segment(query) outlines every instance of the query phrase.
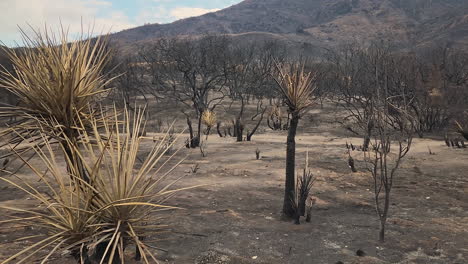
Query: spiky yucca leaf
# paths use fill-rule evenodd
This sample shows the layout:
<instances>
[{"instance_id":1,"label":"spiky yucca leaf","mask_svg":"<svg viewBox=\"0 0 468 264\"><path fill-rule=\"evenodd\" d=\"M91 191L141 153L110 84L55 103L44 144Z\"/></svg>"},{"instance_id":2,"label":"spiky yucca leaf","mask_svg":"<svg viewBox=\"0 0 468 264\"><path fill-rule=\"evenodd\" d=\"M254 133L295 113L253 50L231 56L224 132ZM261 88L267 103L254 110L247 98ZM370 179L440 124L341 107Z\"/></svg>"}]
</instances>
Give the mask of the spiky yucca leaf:
<instances>
[{"instance_id":1,"label":"spiky yucca leaf","mask_svg":"<svg viewBox=\"0 0 468 264\"><path fill-rule=\"evenodd\" d=\"M284 65L276 64L277 73L273 76L279 88L285 99L290 111L295 111L299 112L309 107L312 103L311 99L312 93L316 87L314 84L316 78L314 74L310 72L306 73L304 69L305 65L303 64L296 63L294 64L282 64Z\"/></svg>"},{"instance_id":2,"label":"spiky yucca leaf","mask_svg":"<svg viewBox=\"0 0 468 264\"><path fill-rule=\"evenodd\" d=\"M38 241L6 259L0 263L29 263L30 259L41 250L46 249L50 250L49 254L45 255L41 263L45 263L50 256L58 250L70 250L77 254L80 244L92 243L94 233L98 233L97 218L94 214L91 203L94 198L94 190L90 188L75 188L83 184L79 174L79 169L71 164L68 166L68 170L59 165L58 158L46 137L43 136L44 147L40 148L36 146L34 149L41 162L46 168L45 172L16 153L19 157L40 180L41 185L32 184L17 175L13 180L9 176L1 177L0 179L18 189L23 191L36 201L37 205L31 208L11 207L0 206L0 208L7 211L25 214L26 216L1 221L0 224L8 226L13 223L19 225L18 227L38 227L44 232L34 237Z\"/></svg>"},{"instance_id":3,"label":"spiky yucca leaf","mask_svg":"<svg viewBox=\"0 0 468 264\"><path fill-rule=\"evenodd\" d=\"M144 236L148 236L165 228L159 221L158 212L176 208L166 204L166 201L178 191L185 190L170 188L181 178L165 181L170 175L172 171L180 162L170 166L169 162L177 152L166 158L162 155L169 147L164 139L154 145L149 153L141 164L137 164L137 157L143 138L138 135L145 125L143 121L143 111L137 111L134 117L124 110L123 120L119 120L119 115L115 109L113 119L105 119L103 130L97 119L90 119L90 125L93 131L89 132L85 129L78 129L81 140L74 151L89 175L89 182L82 181L82 169L77 164L76 159L71 159L64 155L69 168L69 172L58 164L56 155L47 138L43 138L46 149L34 148L47 168L46 173L25 161L41 180L43 186L35 187L25 181L18 183L6 177L1 179L26 192L40 204L41 208L24 209L8 207L3 209L25 213L25 217L13 219L24 226L41 226L44 236L41 240L3 261L2 263L25 263L30 257L44 249L49 249L47 255L43 256L43 263L56 251L70 250L84 260L90 255L101 258L100 263L112 263L115 258L121 258L127 245L133 242L140 251L145 263L157 262L154 255L140 238ZM104 248L104 252L98 252L98 248Z\"/></svg>"},{"instance_id":4,"label":"spiky yucca leaf","mask_svg":"<svg viewBox=\"0 0 468 264\"><path fill-rule=\"evenodd\" d=\"M147 247L140 239L140 237L149 235L165 227L161 225L146 226L146 223L153 223L158 221L153 214L161 211L175 208L165 204L166 200L181 189L171 189L171 186L181 178L163 184L163 182L179 164L182 160L168 168L164 173L162 169L168 165L168 161L179 152L175 151L167 160L163 155L171 148L172 144L167 144L170 128L161 141L155 144L146 158L136 171L138 149L144 138L139 136L144 128L143 111L138 111L130 121L129 113L125 111L123 125L119 125L120 121L116 118L113 123L105 121L103 139L99 135L97 122L93 126L96 130L93 134L98 136L97 140L98 144L83 144L87 157L93 160L101 159L96 153L102 156L102 166L89 167L86 169L96 176L90 181L99 194L99 199L97 199L96 210L100 223L112 236L104 240L107 245L104 255L113 259L114 255L124 251L124 245L134 243L140 251L144 260L149 264L149 258L156 260ZM90 142L91 137L88 132L82 131L86 142ZM85 162L85 164L95 164L96 162ZM153 169L157 164L161 164L157 169ZM94 246L100 244L95 242Z\"/></svg>"},{"instance_id":5,"label":"spiky yucca leaf","mask_svg":"<svg viewBox=\"0 0 468 264\"><path fill-rule=\"evenodd\" d=\"M109 50L106 46L107 41L106 37L90 38L89 34L69 43L68 32L62 28L58 37L46 29L42 32L35 30L32 38L22 31L24 49L5 49L15 69L11 73L3 68L0 75L0 88L6 89L18 97L20 103L16 106L8 106L0 107L0 117L14 117L17 121L13 122L9 128L0 132L0 137L8 139L7 144L19 144L26 140L33 143L41 142L42 137L38 135L43 132L52 137L63 133L72 139L78 117L84 120L95 114L89 107L98 97L97 95L105 91L105 87L112 79L105 78L103 70L109 58Z\"/></svg>"}]
</instances>

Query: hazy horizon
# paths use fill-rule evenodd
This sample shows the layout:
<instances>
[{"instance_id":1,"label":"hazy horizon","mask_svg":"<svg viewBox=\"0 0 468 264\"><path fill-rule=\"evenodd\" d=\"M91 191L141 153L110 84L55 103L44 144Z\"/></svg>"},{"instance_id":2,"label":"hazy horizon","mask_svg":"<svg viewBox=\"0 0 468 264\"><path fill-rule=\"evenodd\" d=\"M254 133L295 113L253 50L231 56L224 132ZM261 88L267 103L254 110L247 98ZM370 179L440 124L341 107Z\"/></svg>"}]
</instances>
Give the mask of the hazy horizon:
<instances>
[{"instance_id":1,"label":"hazy horizon","mask_svg":"<svg viewBox=\"0 0 468 264\"><path fill-rule=\"evenodd\" d=\"M202 15L210 12L214 12L240 2L242 0L214 0L210 1L192 0L138 0L134 1L116 0L2 0L0 4L0 8L4 11L4 15L0 17L0 41L10 47L16 46L16 43L21 44L21 38L18 27L30 31L30 26L35 29L42 28L46 25L55 31L61 23L64 27L69 29L71 35L80 33L82 23L86 28L93 25L95 35L104 32L116 32L150 23L170 23L183 18Z\"/></svg>"}]
</instances>

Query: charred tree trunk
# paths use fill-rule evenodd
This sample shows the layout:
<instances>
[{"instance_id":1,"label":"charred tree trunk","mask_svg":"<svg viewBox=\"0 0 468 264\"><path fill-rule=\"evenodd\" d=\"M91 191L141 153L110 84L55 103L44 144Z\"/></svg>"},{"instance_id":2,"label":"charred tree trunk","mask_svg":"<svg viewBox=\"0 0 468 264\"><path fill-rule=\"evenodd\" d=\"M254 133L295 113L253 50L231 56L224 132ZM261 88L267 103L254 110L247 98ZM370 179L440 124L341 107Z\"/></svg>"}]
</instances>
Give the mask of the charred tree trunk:
<instances>
[{"instance_id":1,"label":"charred tree trunk","mask_svg":"<svg viewBox=\"0 0 468 264\"><path fill-rule=\"evenodd\" d=\"M194 137L193 126L192 128L192 123L189 117L187 116L186 118L188 127L189 129L189 134L190 136L188 146L190 148L195 148L199 146L199 137Z\"/></svg>"},{"instance_id":2,"label":"charred tree trunk","mask_svg":"<svg viewBox=\"0 0 468 264\"><path fill-rule=\"evenodd\" d=\"M205 140L208 140L208 136L210 135L211 131L211 126L207 127L206 131L206 135Z\"/></svg>"},{"instance_id":3,"label":"charred tree trunk","mask_svg":"<svg viewBox=\"0 0 468 264\"><path fill-rule=\"evenodd\" d=\"M77 132L72 130L73 129L68 129L65 131L66 137L67 137L69 141L65 140L61 141L61 144L65 152L65 154L68 158L69 160L72 164L69 166L67 166L67 170L71 173L71 169L70 166L74 166L78 169L77 173L81 175L77 175L86 183L90 183L89 173L84 165L82 160L81 159L77 154L74 149L78 147L77 139L78 137ZM75 180L71 178L72 182ZM80 185L82 184L81 182Z\"/></svg>"},{"instance_id":4,"label":"charred tree trunk","mask_svg":"<svg viewBox=\"0 0 468 264\"><path fill-rule=\"evenodd\" d=\"M265 111L266 111L266 107L262 112L262 113L259 120L256 125L252 130L251 132L247 134L247 141L251 141L251 137L254 135L261 123L263 119Z\"/></svg>"},{"instance_id":5,"label":"charred tree trunk","mask_svg":"<svg viewBox=\"0 0 468 264\"><path fill-rule=\"evenodd\" d=\"M221 122L217 122L217 127L216 125L217 132L220 137L223 137L223 135L220 130Z\"/></svg>"},{"instance_id":6,"label":"charred tree trunk","mask_svg":"<svg viewBox=\"0 0 468 264\"><path fill-rule=\"evenodd\" d=\"M294 111L290 120L290 122L287 139L286 160L286 168L285 191L283 205L283 215L292 219L295 215L294 203L295 191L295 148L296 150L295 142L295 138L297 130L299 119L299 113Z\"/></svg>"},{"instance_id":7,"label":"charred tree trunk","mask_svg":"<svg viewBox=\"0 0 468 264\"><path fill-rule=\"evenodd\" d=\"M235 123L234 128L236 132L236 141L239 142L243 141L243 133L244 127L242 123L242 119L244 111L245 105L244 99L245 98L241 97L241 103L240 110Z\"/></svg>"},{"instance_id":8,"label":"charred tree trunk","mask_svg":"<svg viewBox=\"0 0 468 264\"><path fill-rule=\"evenodd\" d=\"M242 123L240 119L241 118L237 118L234 126L236 137L236 141L238 142L242 142L243 138L243 132L244 128Z\"/></svg>"},{"instance_id":9,"label":"charred tree trunk","mask_svg":"<svg viewBox=\"0 0 468 264\"><path fill-rule=\"evenodd\" d=\"M380 223L379 241L381 242L385 242L385 230L388 213L390 204L390 191L385 190L384 206L383 211L381 215L380 216Z\"/></svg>"},{"instance_id":10,"label":"charred tree trunk","mask_svg":"<svg viewBox=\"0 0 468 264\"><path fill-rule=\"evenodd\" d=\"M198 128L197 135L198 141L200 141L201 137L201 133L202 121L202 117L203 111L201 111L198 116L198 125L197 130Z\"/></svg>"},{"instance_id":11,"label":"charred tree trunk","mask_svg":"<svg viewBox=\"0 0 468 264\"><path fill-rule=\"evenodd\" d=\"M372 134L373 124L370 120L369 123L367 125L367 130L364 136L364 140L362 150L364 151L368 151Z\"/></svg>"},{"instance_id":12,"label":"charred tree trunk","mask_svg":"<svg viewBox=\"0 0 468 264\"><path fill-rule=\"evenodd\" d=\"M379 235L379 240L380 242L384 242L385 240L385 223L382 219L381 221Z\"/></svg>"}]
</instances>

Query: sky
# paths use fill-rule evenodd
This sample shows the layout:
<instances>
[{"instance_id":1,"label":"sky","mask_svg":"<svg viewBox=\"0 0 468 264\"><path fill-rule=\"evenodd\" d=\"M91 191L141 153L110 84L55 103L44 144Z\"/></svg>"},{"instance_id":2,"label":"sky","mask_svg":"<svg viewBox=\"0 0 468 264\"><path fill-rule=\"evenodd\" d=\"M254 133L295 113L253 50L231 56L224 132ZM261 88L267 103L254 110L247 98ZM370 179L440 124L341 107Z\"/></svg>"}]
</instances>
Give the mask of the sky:
<instances>
[{"instance_id":1,"label":"sky","mask_svg":"<svg viewBox=\"0 0 468 264\"><path fill-rule=\"evenodd\" d=\"M61 24L68 29L71 35L80 33L82 24L87 28L94 24L94 33L117 32L121 30L138 26L148 23L168 23L180 19L216 11L240 2L242 0L0 0L0 8L2 15L0 15L0 41L8 46L12 47L22 44L18 26L30 32L30 26L35 29L43 29L45 25L56 32Z\"/></svg>"}]
</instances>

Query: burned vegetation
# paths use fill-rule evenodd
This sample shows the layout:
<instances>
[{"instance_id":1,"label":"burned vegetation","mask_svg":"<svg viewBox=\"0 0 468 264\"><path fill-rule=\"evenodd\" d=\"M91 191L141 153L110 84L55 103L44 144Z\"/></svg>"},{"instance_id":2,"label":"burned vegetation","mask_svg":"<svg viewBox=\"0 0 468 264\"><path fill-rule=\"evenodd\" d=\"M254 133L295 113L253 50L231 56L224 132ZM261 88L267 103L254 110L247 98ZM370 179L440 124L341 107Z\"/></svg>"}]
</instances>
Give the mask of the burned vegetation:
<instances>
[{"instance_id":1,"label":"burned vegetation","mask_svg":"<svg viewBox=\"0 0 468 264\"><path fill-rule=\"evenodd\" d=\"M69 41L64 30L56 37L48 31L25 36L24 50L6 49L12 67L3 67L0 77L2 95L0 142L0 178L3 190L26 195L17 206L14 198L2 198L0 208L5 212L0 224L18 233L5 236L11 248L0 254L2 263L25 263L67 260L71 263L122 263L126 261L188 263L201 259L214 259L220 263L309 263L306 243L314 243L316 249L333 251L320 259L325 263L345 263L364 260L400 261L414 256L405 251L403 243L411 243L418 215L411 213L409 199L431 202L436 191L426 195L428 177L442 177L444 172L429 166L421 169L414 164L427 160L438 162L447 154L465 158L468 141L467 105L468 91L468 55L462 51L441 47L411 52L398 50L385 41L362 46L353 44L343 45L312 57L274 41L249 41L238 43L228 36L211 35L189 38L162 38L146 44L130 55L115 50L107 36ZM458 204L465 198L457 196L467 181L450 174L450 180L436 186ZM465 260L463 253L456 252L455 257L439 254L440 261ZM463 225L459 214L450 218L450 226ZM408 186L415 187L414 195L407 195ZM456 246L464 241L457 234ZM229 245L239 250L223 249ZM242 243L231 245L238 238ZM450 212L458 212L454 205Z\"/></svg>"}]
</instances>

